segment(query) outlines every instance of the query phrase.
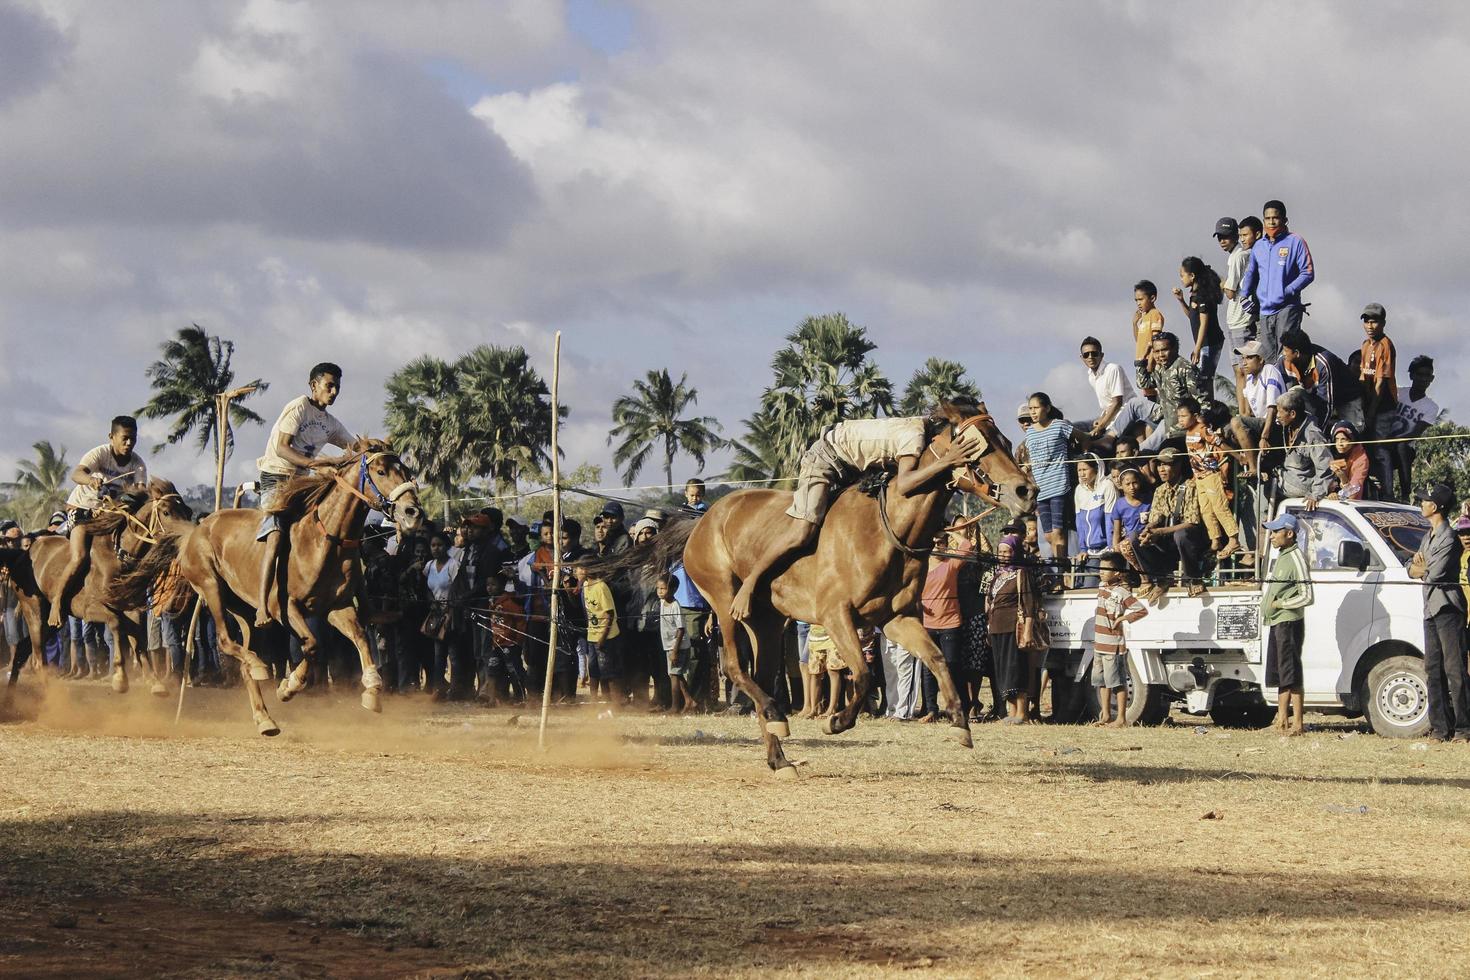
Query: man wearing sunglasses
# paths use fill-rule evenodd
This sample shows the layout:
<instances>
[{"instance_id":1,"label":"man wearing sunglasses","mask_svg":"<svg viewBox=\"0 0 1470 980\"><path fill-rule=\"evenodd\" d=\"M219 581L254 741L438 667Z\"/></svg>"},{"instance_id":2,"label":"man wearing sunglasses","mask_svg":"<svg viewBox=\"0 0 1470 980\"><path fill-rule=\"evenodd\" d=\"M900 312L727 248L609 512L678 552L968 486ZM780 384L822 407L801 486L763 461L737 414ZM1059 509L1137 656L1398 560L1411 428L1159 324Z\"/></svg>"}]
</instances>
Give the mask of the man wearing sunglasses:
<instances>
[{"instance_id":1,"label":"man wearing sunglasses","mask_svg":"<svg viewBox=\"0 0 1470 980\"><path fill-rule=\"evenodd\" d=\"M1091 427L1090 436L1095 439L1110 429L1125 405L1135 397L1135 391L1118 363L1105 363L1101 341L1090 336L1081 341L1080 356L1088 372L1088 378L1098 402L1100 414ZM1114 435L1122 435L1121 431L1114 429Z\"/></svg>"}]
</instances>

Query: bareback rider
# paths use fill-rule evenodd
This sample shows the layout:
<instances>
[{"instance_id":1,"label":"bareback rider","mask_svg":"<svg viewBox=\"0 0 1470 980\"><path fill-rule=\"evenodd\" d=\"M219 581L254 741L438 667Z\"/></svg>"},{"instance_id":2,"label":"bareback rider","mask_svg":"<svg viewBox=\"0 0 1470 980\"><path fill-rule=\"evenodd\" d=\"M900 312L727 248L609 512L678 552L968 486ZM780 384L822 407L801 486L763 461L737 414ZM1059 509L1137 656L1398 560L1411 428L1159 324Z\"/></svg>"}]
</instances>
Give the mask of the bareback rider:
<instances>
[{"instance_id":1,"label":"bareback rider","mask_svg":"<svg viewBox=\"0 0 1470 980\"><path fill-rule=\"evenodd\" d=\"M286 405L271 430L264 454L258 458L260 506L265 512L256 539L266 543L261 569L255 625L261 627L271 623L268 603L279 562L283 528L279 515L269 512L269 507L280 487L293 477L313 469L334 465L335 459L318 457L318 453L329 444L345 450L353 441L353 434L327 410L339 396L342 374L341 368L334 363L322 362L313 367L309 375L309 393L293 400Z\"/></svg>"},{"instance_id":2,"label":"bareback rider","mask_svg":"<svg viewBox=\"0 0 1470 980\"><path fill-rule=\"evenodd\" d=\"M896 465L895 490L905 497L917 494L935 477L963 463L978 459L984 443L956 440L921 466L921 459L932 435L949 422L937 416L847 420L826 428L802 457L792 505L784 514L791 519L773 528L731 603L731 616L738 621L750 617L752 592L775 564L814 540L834 495L869 470ZM979 415L978 406L967 404L957 406L968 415Z\"/></svg>"},{"instance_id":3,"label":"bareback rider","mask_svg":"<svg viewBox=\"0 0 1470 980\"><path fill-rule=\"evenodd\" d=\"M148 478L146 463L133 450L137 440L137 425L134 417L121 415L112 419L108 442L87 452L72 472L71 479L77 484L68 498L67 507L71 514L70 555L57 592L49 596L50 606L48 625L54 628L61 627L66 607L89 551L91 534L88 524L94 511L103 506L104 502L139 493L146 493Z\"/></svg>"}]
</instances>

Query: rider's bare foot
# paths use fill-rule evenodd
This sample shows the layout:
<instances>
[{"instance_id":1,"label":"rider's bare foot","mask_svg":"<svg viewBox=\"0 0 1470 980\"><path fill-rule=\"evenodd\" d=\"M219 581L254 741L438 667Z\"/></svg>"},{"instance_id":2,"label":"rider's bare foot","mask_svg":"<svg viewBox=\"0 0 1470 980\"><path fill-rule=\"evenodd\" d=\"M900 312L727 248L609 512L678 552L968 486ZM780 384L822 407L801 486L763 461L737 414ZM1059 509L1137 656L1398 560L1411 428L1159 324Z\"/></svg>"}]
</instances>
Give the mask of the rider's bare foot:
<instances>
[{"instance_id":1,"label":"rider's bare foot","mask_svg":"<svg viewBox=\"0 0 1470 980\"><path fill-rule=\"evenodd\" d=\"M257 610L253 625L256 628L264 628L270 626L273 620L268 611L262 608Z\"/></svg>"},{"instance_id":2,"label":"rider's bare foot","mask_svg":"<svg viewBox=\"0 0 1470 980\"><path fill-rule=\"evenodd\" d=\"M59 604L53 603L50 613L47 620L47 627L54 629L59 629L62 625L62 619L60 613Z\"/></svg>"},{"instance_id":3,"label":"rider's bare foot","mask_svg":"<svg viewBox=\"0 0 1470 980\"><path fill-rule=\"evenodd\" d=\"M731 601L730 612L733 621L743 621L748 619L750 615L752 602L751 597L752 590L751 583L745 581Z\"/></svg>"}]
</instances>

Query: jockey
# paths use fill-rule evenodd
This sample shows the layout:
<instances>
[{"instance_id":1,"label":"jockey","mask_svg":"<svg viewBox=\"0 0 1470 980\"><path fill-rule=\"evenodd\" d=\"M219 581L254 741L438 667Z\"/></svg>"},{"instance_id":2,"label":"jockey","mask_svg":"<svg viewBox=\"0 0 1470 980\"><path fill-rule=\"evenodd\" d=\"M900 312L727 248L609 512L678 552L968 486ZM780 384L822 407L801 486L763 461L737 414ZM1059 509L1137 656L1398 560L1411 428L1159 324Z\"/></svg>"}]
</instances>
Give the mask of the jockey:
<instances>
[{"instance_id":1,"label":"jockey","mask_svg":"<svg viewBox=\"0 0 1470 980\"><path fill-rule=\"evenodd\" d=\"M50 597L49 627L61 627L69 599L90 548L91 533L88 524L93 512L106 502L137 493L146 493L148 478L146 463L133 450L137 440L137 423L133 417L121 415L112 419L108 442L87 452L70 475L76 484L67 501L67 508L71 514L70 554L58 591Z\"/></svg>"},{"instance_id":2,"label":"jockey","mask_svg":"<svg viewBox=\"0 0 1470 980\"><path fill-rule=\"evenodd\" d=\"M326 444L345 449L353 442L353 434L327 410L339 396L342 372L336 364L325 362L313 366L309 376L309 394L298 397L285 406L270 433L264 455L258 458L260 507L268 512L262 518L256 539L266 543L261 567L255 625L261 627L271 623L268 604L280 556L282 526L278 514L269 513L268 509L280 487L293 477L316 468L333 465L337 460L317 457ZM282 621L286 619L283 606Z\"/></svg>"},{"instance_id":3,"label":"jockey","mask_svg":"<svg viewBox=\"0 0 1470 980\"><path fill-rule=\"evenodd\" d=\"M869 470L896 465L895 490L906 497L920 492L933 478L979 456L980 446L958 440L921 467L920 460L940 418L922 416L842 421L826 428L802 457L792 505L785 513L791 520L772 528L730 605L732 618L742 621L750 616L752 590L777 562L813 541L834 495ZM971 405L962 407L977 415L980 410Z\"/></svg>"}]
</instances>

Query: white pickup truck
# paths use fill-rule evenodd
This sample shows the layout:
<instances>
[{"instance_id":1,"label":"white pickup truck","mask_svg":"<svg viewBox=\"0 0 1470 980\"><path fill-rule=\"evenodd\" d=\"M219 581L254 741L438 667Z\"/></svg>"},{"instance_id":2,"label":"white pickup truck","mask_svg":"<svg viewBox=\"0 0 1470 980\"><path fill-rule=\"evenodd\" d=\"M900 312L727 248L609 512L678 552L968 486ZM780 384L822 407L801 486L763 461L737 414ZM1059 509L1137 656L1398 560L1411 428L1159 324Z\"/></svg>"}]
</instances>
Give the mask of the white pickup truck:
<instances>
[{"instance_id":1,"label":"white pickup truck","mask_svg":"<svg viewBox=\"0 0 1470 980\"><path fill-rule=\"evenodd\" d=\"M1315 711L1367 717L1375 733L1411 739L1427 732L1427 688L1423 666L1422 589L1407 573L1407 565L1430 526L1416 507L1384 502L1327 500L1308 513L1300 500L1286 500L1279 508L1297 515L1300 522L1299 540L1313 578L1315 601L1306 614L1303 660L1306 706ZM1160 724L1176 702L1190 714L1208 714L1220 724L1268 724L1276 692L1264 685L1266 638L1259 611L1264 588L1258 583L1241 582L1213 586L1205 596L1191 599L1177 586L1141 620L1128 626L1130 678L1128 721L1144 724ZM1092 641L1096 590L1071 590L1046 599L1053 644L1046 661L1058 720L1079 720L1096 710L1096 694L1077 672Z\"/></svg>"}]
</instances>

